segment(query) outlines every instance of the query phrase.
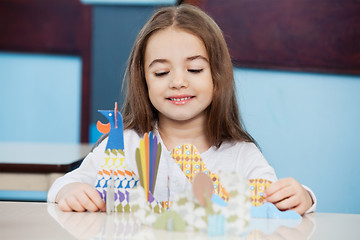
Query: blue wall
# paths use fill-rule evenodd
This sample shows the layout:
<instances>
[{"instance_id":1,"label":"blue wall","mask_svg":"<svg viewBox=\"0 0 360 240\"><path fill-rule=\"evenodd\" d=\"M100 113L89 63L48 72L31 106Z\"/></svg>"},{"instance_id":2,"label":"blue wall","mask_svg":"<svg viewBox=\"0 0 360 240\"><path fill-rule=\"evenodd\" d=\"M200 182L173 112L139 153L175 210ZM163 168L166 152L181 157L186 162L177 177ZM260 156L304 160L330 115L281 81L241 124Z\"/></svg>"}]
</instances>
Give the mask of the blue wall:
<instances>
[{"instance_id":1,"label":"blue wall","mask_svg":"<svg viewBox=\"0 0 360 240\"><path fill-rule=\"evenodd\" d=\"M318 199L318 212L335 212L360 213L359 199L360 195L358 184L360 180L360 122L360 76L353 76L318 74L242 69L235 69L234 73L236 81L239 104L245 124L248 130L258 142L266 158L275 169L279 178L294 177L314 191Z\"/></svg>"},{"instance_id":2,"label":"blue wall","mask_svg":"<svg viewBox=\"0 0 360 240\"><path fill-rule=\"evenodd\" d=\"M81 58L74 56L68 56L37 54L27 54L0 52L0 108L1 112L0 116L0 141L22 141L45 142L55 142L74 143L80 141L81 73Z\"/></svg>"}]
</instances>

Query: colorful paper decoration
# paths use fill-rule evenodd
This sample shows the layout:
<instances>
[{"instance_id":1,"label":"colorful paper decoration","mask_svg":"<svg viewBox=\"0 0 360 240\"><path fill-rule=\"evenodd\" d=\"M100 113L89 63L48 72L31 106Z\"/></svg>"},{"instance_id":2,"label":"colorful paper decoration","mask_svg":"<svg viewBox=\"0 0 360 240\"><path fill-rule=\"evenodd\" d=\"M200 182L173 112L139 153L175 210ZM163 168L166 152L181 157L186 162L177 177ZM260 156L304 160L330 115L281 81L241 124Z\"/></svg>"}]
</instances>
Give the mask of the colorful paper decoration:
<instances>
[{"instance_id":1,"label":"colorful paper decoration","mask_svg":"<svg viewBox=\"0 0 360 240\"><path fill-rule=\"evenodd\" d=\"M214 221L222 225L222 215L225 220L224 226L219 225L219 229L214 232L209 232L210 235L215 235L222 234L222 227L224 227L226 232L237 235L243 232L247 226L250 218L250 193L248 187L248 181L240 175L236 173L219 173L220 178L230 195L227 203L221 198L214 193L210 201L207 199L205 207L201 205L193 193L193 191L188 191L178 194L173 201L171 209L172 210L180 214L186 223L186 231L208 231L210 227L213 227ZM212 222L208 223L209 217Z\"/></svg>"},{"instance_id":2,"label":"colorful paper decoration","mask_svg":"<svg viewBox=\"0 0 360 240\"><path fill-rule=\"evenodd\" d=\"M251 194L251 198L250 200L253 206L260 206L264 203L264 199L263 194L267 187L268 188L272 182L268 180L264 179L250 179L249 182L249 187Z\"/></svg>"},{"instance_id":3,"label":"colorful paper decoration","mask_svg":"<svg viewBox=\"0 0 360 240\"><path fill-rule=\"evenodd\" d=\"M104 134L109 133L109 139L107 144L106 149L110 149L110 151L114 149L119 150L120 148L123 152L124 150L123 128L123 119L118 109L117 103L115 103L115 107L114 110L98 110L98 113L99 112L105 116L109 121L109 123L105 124L104 124L99 121L97 123L97 127L100 132Z\"/></svg>"},{"instance_id":4,"label":"colorful paper decoration","mask_svg":"<svg viewBox=\"0 0 360 240\"><path fill-rule=\"evenodd\" d=\"M102 163L97 175L97 179L95 185L96 190L97 190L102 198L106 203L107 212L111 212L115 211L122 212L129 212L131 208L131 204L129 200L129 190L137 185L138 179L133 171L128 167L124 161L125 160L122 117L121 115L117 110L117 104L115 104L115 110L98 110L109 120L109 124L103 124L99 121L97 125L100 131L104 133L108 132L109 133L107 145L105 149L105 155Z\"/></svg>"},{"instance_id":5,"label":"colorful paper decoration","mask_svg":"<svg viewBox=\"0 0 360 240\"><path fill-rule=\"evenodd\" d=\"M151 133L145 133L144 138L140 140L139 146L136 150L135 156L141 185L144 189L146 196L149 205L153 211L159 213L165 210L164 205L156 200L153 196L156 183L157 175L160 161L161 151L161 143L157 142L157 137Z\"/></svg>"},{"instance_id":6,"label":"colorful paper decoration","mask_svg":"<svg viewBox=\"0 0 360 240\"><path fill-rule=\"evenodd\" d=\"M226 201L228 201L229 194L226 191L222 186L219 180L218 174L212 173L206 167L201 157L199 152L196 147L190 144L185 144L175 148L171 151L171 155L180 168L191 183L196 174L200 172L204 173L210 177L213 183L214 188L214 192L221 197Z\"/></svg>"},{"instance_id":7,"label":"colorful paper decoration","mask_svg":"<svg viewBox=\"0 0 360 240\"><path fill-rule=\"evenodd\" d=\"M143 139L140 140L139 148L136 149L136 160L138 171L140 178L140 184L145 190L147 198L149 202L149 191L152 195L154 192L160 159L161 151L161 144L157 142L157 137L153 136L152 132L145 134Z\"/></svg>"},{"instance_id":8,"label":"colorful paper decoration","mask_svg":"<svg viewBox=\"0 0 360 240\"><path fill-rule=\"evenodd\" d=\"M96 188L107 205L107 212L117 211L122 212L132 212L143 220L146 224L161 228L180 230L209 230L210 236L221 235L225 232L241 233L248 224L250 213L249 202L258 207L252 209L252 213L257 216L265 216L269 218L297 218L296 213L275 211L276 206L269 204L264 204L263 192L272 182L264 179L252 179L248 182L236 173L216 174L211 172L205 165L196 147L190 144L179 146L171 151L171 155L184 174L193 185L193 191L182 193L175 197L172 210L165 214L165 207L170 207L170 202L159 203L153 196L155 188L161 153L161 145L152 133L146 133L140 141L139 146L136 150L135 155L140 181L126 164L125 160L122 116L117 110L117 103L113 111L100 111L109 121L108 125L98 122L97 126L102 133L109 133L108 140L103 161L97 175ZM163 213L159 218L153 213ZM220 184L219 175L221 180Z\"/></svg>"},{"instance_id":9,"label":"colorful paper decoration","mask_svg":"<svg viewBox=\"0 0 360 240\"><path fill-rule=\"evenodd\" d=\"M302 219L301 215L294 211L290 210L286 211L282 211L278 210L276 206L272 203L264 202L263 192L269 187L272 182L268 180L264 179L249 179L249 187L251 194L250 200L252 205L251 208L251 217L258 218L271 218L271 219L275 218L280 219Z\"/></svg>"},{"instance_id":10,"label":"colorful paper decoration","mask_svg":"<svg viewBox=\"0 0 360 240\"><path fill-rule=\"evenodd\" d=\"M212 197L214 190L212 181L209 176L202 172L198 172L195 176L193 180L192 187L193 193L196 198L202 206L206 207L207 200L212 199Z\"/></svg>"}]
</instances>

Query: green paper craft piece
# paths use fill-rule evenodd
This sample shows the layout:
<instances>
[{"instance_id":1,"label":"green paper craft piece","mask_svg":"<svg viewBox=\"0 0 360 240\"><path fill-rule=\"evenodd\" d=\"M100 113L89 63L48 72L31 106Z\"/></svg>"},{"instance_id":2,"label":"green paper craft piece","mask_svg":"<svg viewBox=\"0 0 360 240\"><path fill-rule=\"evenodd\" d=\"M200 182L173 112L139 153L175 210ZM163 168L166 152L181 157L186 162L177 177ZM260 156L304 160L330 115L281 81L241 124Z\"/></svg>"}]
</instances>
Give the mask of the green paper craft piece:
<instances>
[{"instance_id":1,"label":"green paper craft piece","mask_svg":"<svg viewBox=\"0 0 360 240\"><path fill-rule=\"evenodd\" d=\"M123 212L123 208L121 202L117 207L117 212Z\"/></svg>"},{"instance_id":2,"label":"green paper craft piece","mask_svg":"<svg viewBox=\"0 0 360 240\"><path fill-rule=\"evenodd\" d=\"M214 215L215 213L214 209L213 211L212 203L211 199L207 196L205 196L206 205L205 206L205 211L207 216L210 215Z\"/></svg>"},{"instance_id":3,"label":"green paper craft piece","mask_svg":"<svg viewBox=\"0 0 360 240\"><path fill-rule=\"evenodd\" d=\"M229 194L230 197L232 198L236 197L239 193L236 191L231 191Z\"/></svg>"},{"instance_id":4,"label":"green paper craft piece","mask_svg":"<svg viewBox=\"0 0 360 240\"><path fill-rule=\"evenodd\" d=\"M122 149L118 149L119 154L122 154L120 155L125 156L125 154L123 150Z\"/></svg>"},{"instance_id":5,"label":"green paper craft piece","mask_svg":"<svg viewBox=\"0 0 360 240\"><path fill-rule=\"evenodd\" d=\"M110 155L110 151L111 150L107 149L105 150L105 154Z\"/></svg>"},{"instance_id":6,"label":"green paper craft piece","mask_svg":"<svg viewBox=\"0 0 360 240\"><path fill-rule=\"evenodd\" d=\"M124 208L124 212L129 213L130 211L130 205L128 204L126 204Z\"/></svg>"},{"instance_id":7,"label":"green paper craft piece","mask_svg":"<svg viewBox=\"0 0 360 240\"><path fill-rule=\"evenodd\" d=\"M133 205L131 209L133 213L134 212L137 212L140 208L140 206L138 205Z\"/></svg>"},{"instance_id":8,"label":"green paper craft piece","mask_svg":"<svg viewBox=\"0 0 360 240\"><path fill-rule=\"evenodd\" d=\"M188 201L186 198L182 198L178 200L177 203L179 206L186 204Z\"/></svg>"},{"instance_id":9,"label":"green paper craft piece","mask_svg":"<svg viewBox=\"0 0 360 240\"><path fill-rule=\"evenodd\" d=\"M139 177L141 186L144 188L144 180L143 178L141 166L142 166L141 163L140 151L138 147L136 150L136 156L135 154L136 160L136 162L138 170Z\"/></svg>"},{"instance_id":10,"label":"green paper craft piece","mask_svg":"<svg viewBox=\"0 0 360 240\"><path fill-rule=\"evenodd\" d=\"M116 149L112 149L111 152L112 153L116 156L117 156L117 152Z\"/></svg>"},{"instance_id":11,"label":"green paper craft piece","mask_svg":"<svg viewBox=\"0 0 360 240\"><path fill-rule=\"evenodd\" d=\"M160 214L160 209L159 205L156 205L153 210L154 212Z\"/></svg>"},{"instance_id":12,"label":"green paper craft piece","mask_svg":"<svg viewBox=\"0 0 360 240\"><path fill-rule=\"evenodd\" d=\"M152 212L148 210L146 210L145 215L145 217L147 217L152 214Z\"/></svg>"},{"instance_id":13,"label":"green paper craft piece","mask_svg":"<svg viewBox=\"0 0 360 240\"><path fill-rule=\"evenodd\" d=\"M181 215L174 211L169 210L161 214L153 224L152 226L157 229L169 230L180 231L185 231L186 225L186 224Z\"/></svg>"},{"instance_id":14,"label":"green paper craft piece","mask_svg":"<svg viewBox=\"0 0 360 240\"><path fill-rule=\"evenodd\" d=\"M228 222L235 222L238 218L238 216L234 215L229 217L225 220Z\"/></svg>"}]
</instances>

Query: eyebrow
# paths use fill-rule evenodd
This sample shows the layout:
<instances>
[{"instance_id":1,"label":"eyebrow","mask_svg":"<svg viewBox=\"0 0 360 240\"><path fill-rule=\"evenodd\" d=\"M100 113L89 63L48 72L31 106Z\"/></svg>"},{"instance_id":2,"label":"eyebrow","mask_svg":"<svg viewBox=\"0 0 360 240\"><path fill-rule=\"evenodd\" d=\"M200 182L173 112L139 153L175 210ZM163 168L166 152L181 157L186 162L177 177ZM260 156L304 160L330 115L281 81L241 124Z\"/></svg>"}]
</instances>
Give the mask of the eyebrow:
<instances>
[{"instance_id":1,"label":"eyebrow","mask_svg":"<svg viewBox=\"0 0 360 240\"><path fill-rule=\"evenodd\" d=\"M196 55L194 56L188 57L187 56L186 61L192 61L197 59L201 59L207 62L209 62L207 58L201 55ZM156 63L166 63L170 62L166 59L156 59L154 60L150 63L148 67L150 68L150 67Z\"/></svg>"}]
</instances>

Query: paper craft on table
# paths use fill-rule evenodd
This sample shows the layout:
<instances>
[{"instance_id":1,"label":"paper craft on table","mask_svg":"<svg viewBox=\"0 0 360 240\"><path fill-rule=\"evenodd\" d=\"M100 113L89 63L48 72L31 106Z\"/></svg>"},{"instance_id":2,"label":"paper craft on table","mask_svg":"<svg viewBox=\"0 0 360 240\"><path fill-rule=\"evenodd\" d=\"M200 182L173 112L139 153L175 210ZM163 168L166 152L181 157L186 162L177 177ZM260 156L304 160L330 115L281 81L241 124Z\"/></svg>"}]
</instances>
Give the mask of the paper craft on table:
<instances>
[{"instance_id":1,"label":"paper craft on table","mask_svg":"<svg viewBox=\"0 0 360 240\"><path fill-rule=\"evenodd\" d=\"M258 178L260 179L250 179L249 182L249 186L251 194L251 202L253 206L259 206L263 204L264 203L264 199L263 195L265 191L270 185L272 182L268 180Z\"/></svg>"},{"instance_id":2,"label":"paper craft on table","mask_svg":"<svg viewBox=\"0 0 360 240\"><path fill-rule=\"evenodd\" d=\"M97 175L95 186L102 198L106 202L107 212L133 212L143 223L154 227L179 230L209 230L211 236L221 235L225 232L240 233L246 228L250 218L250 200L256 210L255 214L268 217L275 216L286 216L282 214L272 214L268 212L273 208L263 204L263 192L272 183L264 179L252 179L248 181L236 173L213 173L205 165L196 147L190 144L185 144L177 147L171 151L171 156L189 181L193 186L192 191L178 194L172 204L168 201L158 202L153 196L160 162L161 150L161 145L157 138L152 132L146 133L140 141L139 146L134 153L125 153L135 155L138 177L127 165L125 159L123 129L122 117L115 104L115 110L99 111L109 120L108 124L97 123L99 131L109 134L103 161ZM169 211L164 211L173 205ZM291 213L285 215L290 217Z\"/></svg>"},{"instance_id":3,"label":"paper craft on table","mask_svg":"<svg viewBox=\"0 0 360 240\"><path fill-rule=\"evenodd\" d=\"M147 200L151 208L155 212L159 213L164 210L164 204L156 201L156 200L153 196L157 177L160 160L161 152L161 143L157 141L157 137L151 133L145 133L144 138L140 140L139 146L136 150L135 156L140 180L140 184L144 189Z\"/></svg>"},{"instance_id":4,"label":"paper craft on table","mask_svg":"<svg viewBox=\"0 0 360 240\"><path fill-rule=\"evenodd\" d=\"M106 204L107 213L116 211L121 212L130 212L131 204L129 200L129 190L137 185L138 179L133 171L128 167L124 161L125 159L123 132L123 122L121 114L117 111L117 103L115 103L115 110L98 110L109 120L108 124L97 123L98 130L104 134L109 133L108 140L105 150L105 156L98 172L95 187Z\"/></svg>"},{"instance_id":5,"label":"paper craft on table","mask_svg":"<svg viewBox=\"0 0 360 240\"><path fill-rule=\"evenodd\" d=\"M251 200L250 198L252 204L251 209L251 217L259 218L263 218L292 219L302 219L301 215L296 212L292 210L282 211L278 210L274 204L270 203L264 203L264 199L263 194L266 189L270 186L272 182L268 180L264 179L249 179L249 187L251 194Z\"/></svg>"},{"instance_id":6,"label":"paper craft on table","mask_svg":"<svg viewBox=\"0 0 360 240\"><path fill-rule=\"evenodd\" d=\"M210 177L213 182L214 188L215 193L228 202L229 195L224 188L220 182L218 174L214 173L211 173L209 169L205 165L201 157L199 152L196 147L190 144L185 144L174 148L171 152L172 157L178 165L190 182L192 182L193 178L197 173L202 172L206 174Z\"/></svg>"}]
</instances>

